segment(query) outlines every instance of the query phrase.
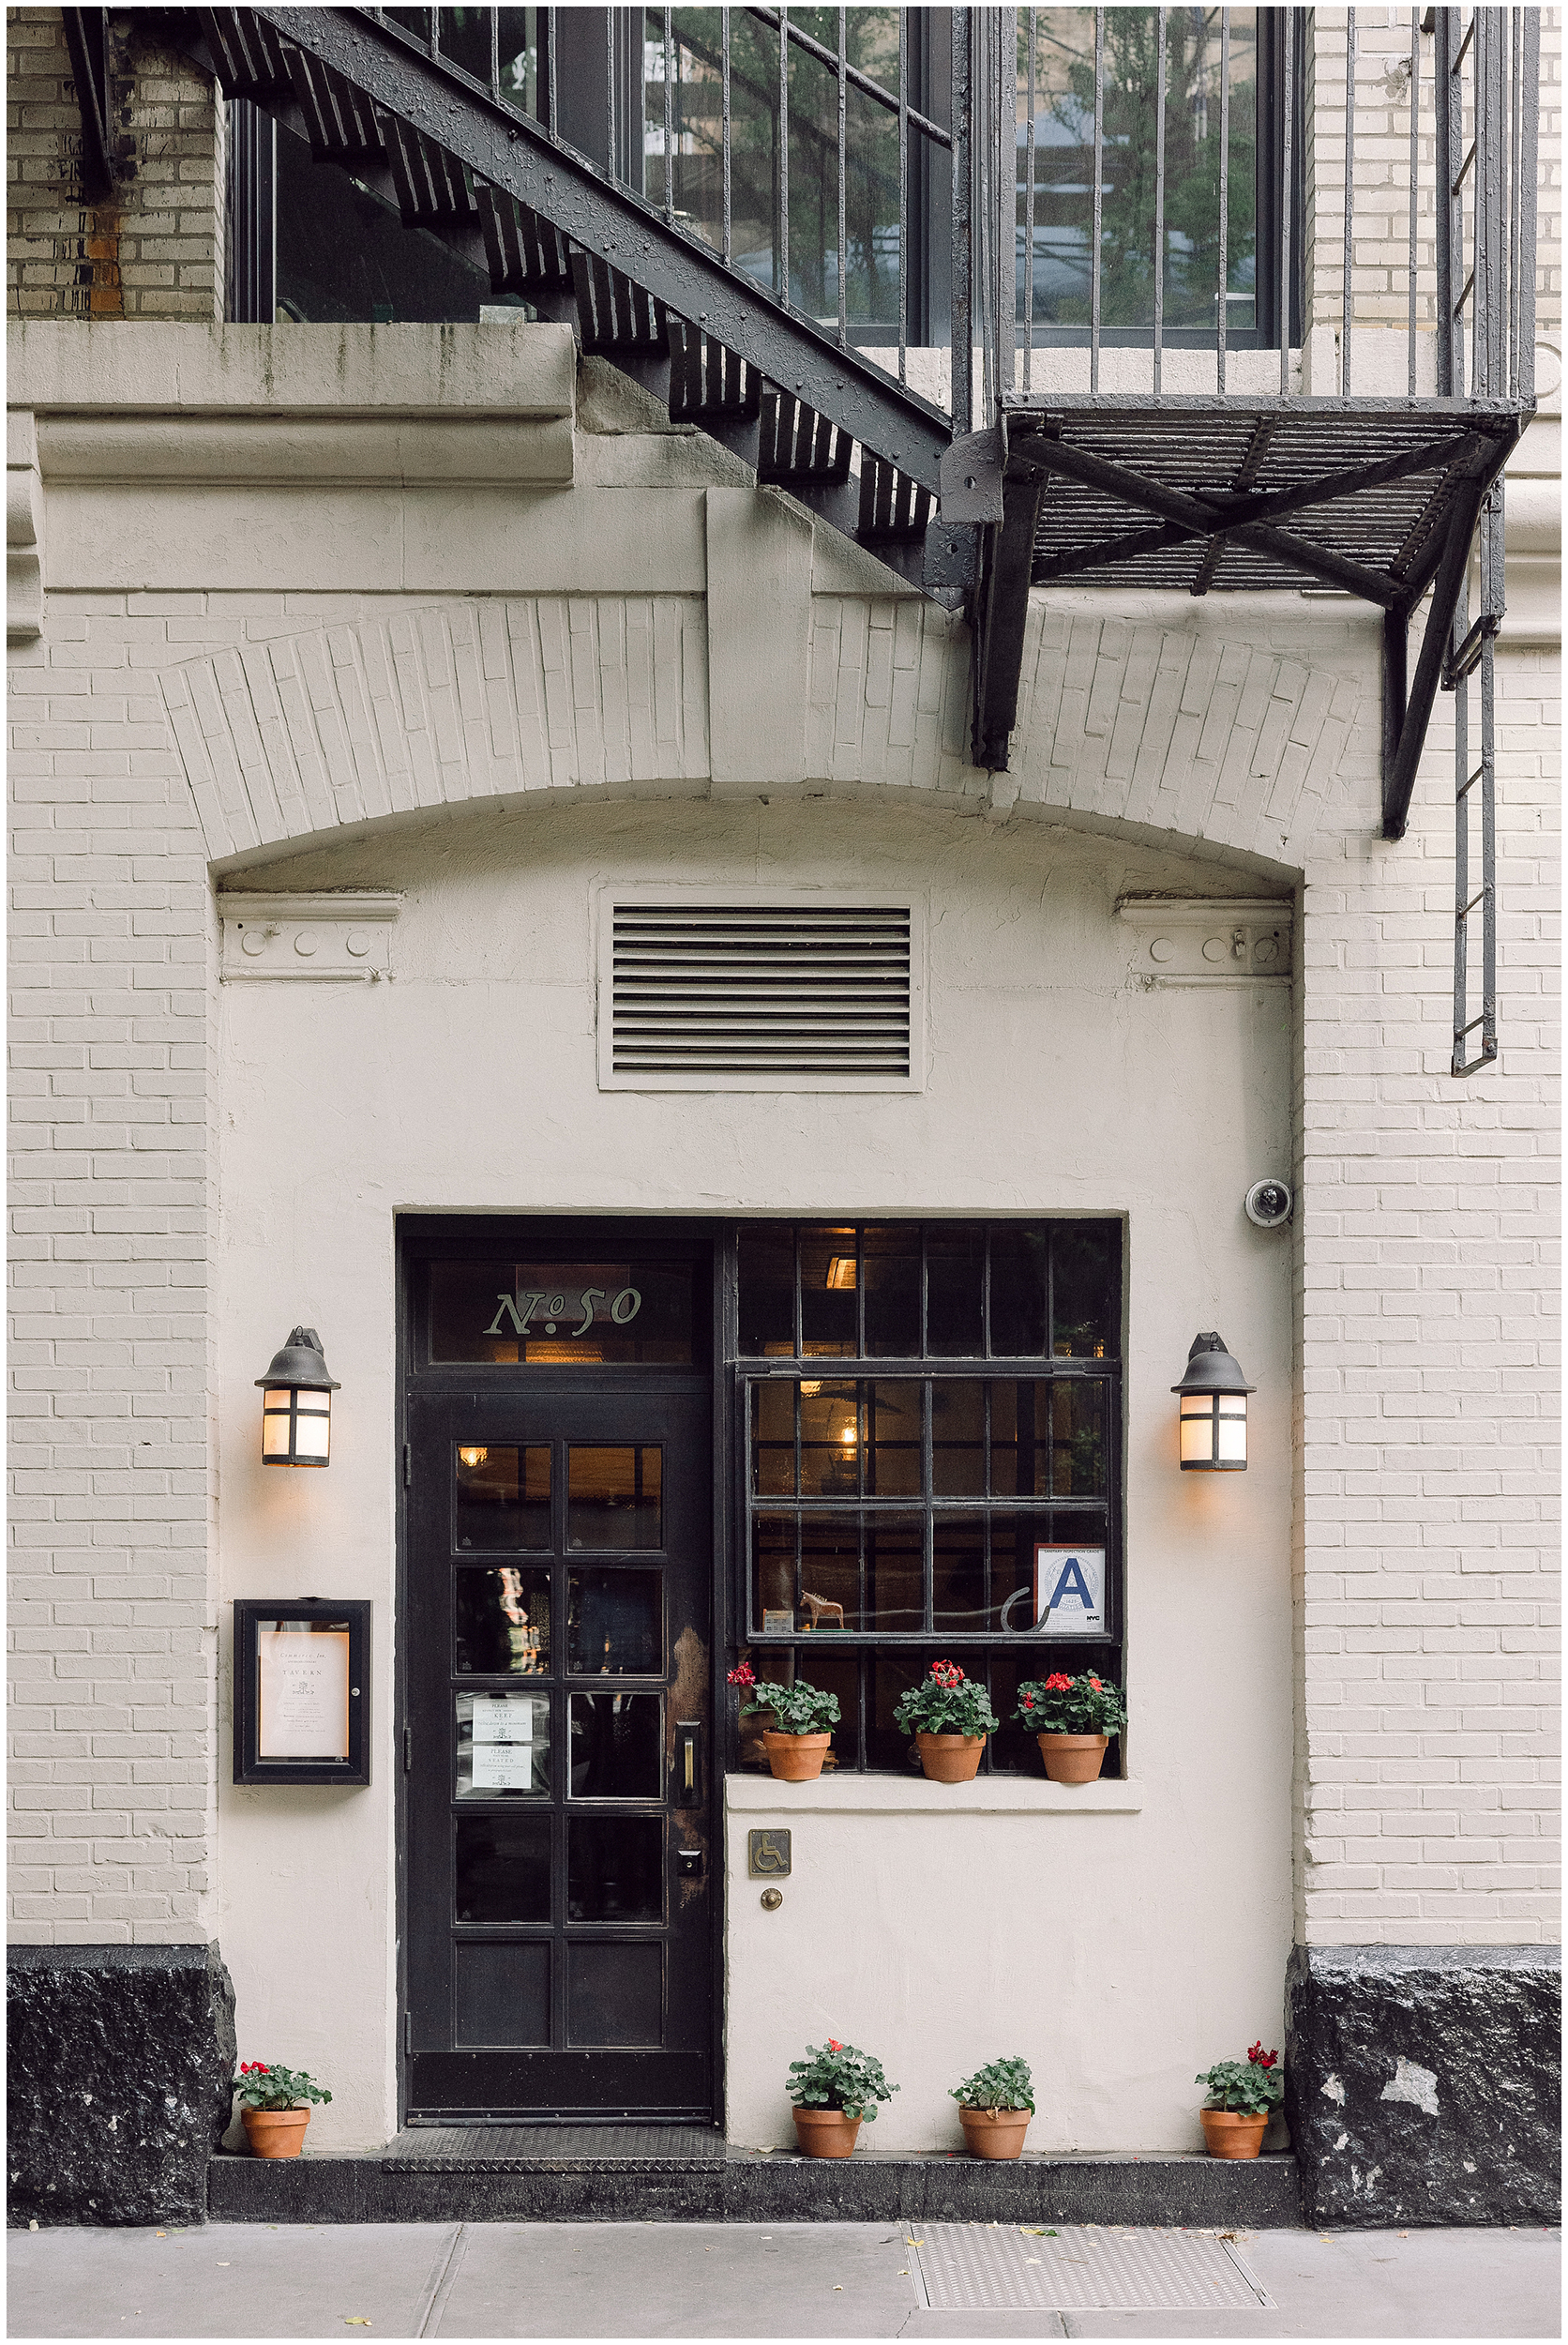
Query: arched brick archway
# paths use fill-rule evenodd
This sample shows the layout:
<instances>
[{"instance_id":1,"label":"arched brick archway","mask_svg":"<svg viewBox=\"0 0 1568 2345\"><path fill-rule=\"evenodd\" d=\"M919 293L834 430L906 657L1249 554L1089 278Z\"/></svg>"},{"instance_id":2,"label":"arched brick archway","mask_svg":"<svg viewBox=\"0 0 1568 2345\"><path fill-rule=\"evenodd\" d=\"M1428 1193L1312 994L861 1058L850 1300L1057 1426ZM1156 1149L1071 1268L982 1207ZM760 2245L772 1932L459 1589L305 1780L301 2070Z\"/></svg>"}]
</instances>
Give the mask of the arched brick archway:
<instances>
[{"instance_id":1,"label":"arched brick archway","mask_svg":"<svg viewBox=\"0 0 1568 2345\"><path fill-rule=\"evenodd\" d=\"M211 864L219 865L381 818L548 791L703 794L713 781L708 613L701 598L676 595L446 598L213 652L162 671L165 704ZM1013 773L988 778L967 762L967 643L961 623L913 598L813 596L806 682L805 787L889 790L1063 812L1296 863L1334 792L1360 702L1356 682L1226 626L1223 613L1102 618L1089 602L1034 603L1026 648Z\"/></svg>"}]
</instances>

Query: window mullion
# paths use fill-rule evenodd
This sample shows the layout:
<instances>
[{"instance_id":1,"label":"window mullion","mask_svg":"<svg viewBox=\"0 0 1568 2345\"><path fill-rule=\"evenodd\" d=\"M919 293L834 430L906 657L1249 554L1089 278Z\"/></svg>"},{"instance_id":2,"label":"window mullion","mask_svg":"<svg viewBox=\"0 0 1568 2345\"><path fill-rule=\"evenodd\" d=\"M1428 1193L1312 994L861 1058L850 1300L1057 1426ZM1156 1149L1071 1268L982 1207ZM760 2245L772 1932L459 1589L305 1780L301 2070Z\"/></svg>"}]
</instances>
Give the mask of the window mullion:
<instances>
[{"instance_id":1,"label":"window mullion","mask_svg":"<svg viewBox=\"0 0 1568 2345\"><path fill-rule=\"evenodd\" d=\"M923 1379L921 1403L922 1424L922 1502L923 1522L922 1555L924 1623L927 1633L934 1633L934 1533L932 1434L929 1381Z\"/></svg>"}]
</instances>

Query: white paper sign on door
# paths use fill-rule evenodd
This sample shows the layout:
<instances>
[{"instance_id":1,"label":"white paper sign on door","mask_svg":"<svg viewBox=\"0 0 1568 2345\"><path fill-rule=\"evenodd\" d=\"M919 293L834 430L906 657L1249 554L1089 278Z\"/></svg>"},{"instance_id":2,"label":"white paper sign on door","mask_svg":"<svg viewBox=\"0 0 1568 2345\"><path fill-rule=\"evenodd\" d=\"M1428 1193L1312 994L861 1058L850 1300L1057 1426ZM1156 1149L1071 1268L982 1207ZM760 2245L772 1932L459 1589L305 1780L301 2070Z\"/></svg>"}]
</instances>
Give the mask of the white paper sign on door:
<instances>
[{"instance_id":1,"label":"white paper sign on door","mask_svg":"<svg viewBox=\"0 0 1568 2345\"><path fill-rule=\"evenodd\" d=\"M474 1695L473 1700L473 1740L475 1745L528 1744L533 1740L533 1699L529 1696L498 1695Z\"/></svg>"},{"instance_id":2,"label":"white paper sign on door","mask_svg":"<svg viewBox=\"0 0 1568 2345\"><path fill-rule=\"evenodd\" d=\"M534 1789L534 1753L532 1744L476 1743L474 1748L472 1783L475 1790L514 1791L528 1792Z\"/></svg>"},{"instance_id":3,"label":"white paper sign on door","mask_svg":"<svg viewBox=\"0 0 1568 2345\"><path fill-rule=\"evenodd\" d=\"M1105 1549L1058 1544L1041 1545L1035 1548L1035 1602L1037 1625L1054 1637L1105 1638Z\"/></svg>"},{"instance_id":4,"label":"white paper sign on door","mask_svg":"<svg viewBox=\"0 0 1568 2345\"><path fill-rule=\"evenodd\" d=\"M349 1756L349 1629L304 1627L285 1623L258 1625L260 1680L259 1757L263 1759L347 1760Z\"/></svg>"}]
</instances>

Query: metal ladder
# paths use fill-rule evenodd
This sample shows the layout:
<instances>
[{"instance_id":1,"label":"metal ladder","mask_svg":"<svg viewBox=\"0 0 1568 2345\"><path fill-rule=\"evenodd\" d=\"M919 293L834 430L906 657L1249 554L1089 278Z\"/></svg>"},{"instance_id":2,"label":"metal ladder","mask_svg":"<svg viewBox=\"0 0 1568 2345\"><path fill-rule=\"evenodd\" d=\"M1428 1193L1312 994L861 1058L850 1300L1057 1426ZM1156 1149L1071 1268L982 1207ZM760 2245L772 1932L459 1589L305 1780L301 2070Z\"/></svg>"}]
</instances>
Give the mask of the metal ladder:
<instances>
[{"instance_id":1,"label":"metal ladder","mask_svg":"<svg viewBox=\"0 0 1568 2345\"><path fill-rule=\"evenodd\" d=\"M1534 9L1478 8L1431 10L1440 95L1436 121L1440 183L1447 192L1437 218L1439 297L1446 329L1439 338L1439 388L1452 394L1465 391L1465 312L1471 325L1469 388L1472 396L1502 395L1533 405L1534 206L1519 199L1535 182L1538 113L1528 98L1537 85L1539 19ZM1453 619L1442 685L1455 692L1455 929L1452 1075L1464 1079L1499 1057L1496 932L1495 643L1505 609L1504 480L1500 474L1482 506L1479 533L1479 614L1470 626L1468 580L1461 588ZM1506 137L1465 144L1464 61L1471 49L1472 127L1485 108L1500 126L1507 109ZM1470 677L1479 678L1479 755L1471 765ZM1476 1009L1471 921L1481 920L1479 1006ZM1471 240L1466 272L1465 194L1470 176Z\"/></svg>"}]
</instances>

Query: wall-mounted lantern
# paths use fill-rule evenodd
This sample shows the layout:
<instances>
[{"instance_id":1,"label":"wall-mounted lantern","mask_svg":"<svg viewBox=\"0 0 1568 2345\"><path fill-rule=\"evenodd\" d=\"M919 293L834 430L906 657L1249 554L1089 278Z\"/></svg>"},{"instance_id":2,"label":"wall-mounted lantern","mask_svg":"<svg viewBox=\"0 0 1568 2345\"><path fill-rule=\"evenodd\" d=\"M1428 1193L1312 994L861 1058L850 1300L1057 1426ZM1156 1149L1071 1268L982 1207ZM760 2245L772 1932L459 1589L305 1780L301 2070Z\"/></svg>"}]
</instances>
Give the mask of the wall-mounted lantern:
<instances>
[{"instance_id":1,"label":"wall-mounted lantern","mask_svg":"<svg viewBox=\"0 0 1568 2345\"><path fill-rule=\"evenodd\" d=\"M1199 1333L1192 1342L1185 1376L1172 1390L1180 1396L1180 1462L1183 1470L1244 1470L1246 1466L1246 1397L1253 1391L1237 1361L1228 1351L1219 1333Z\"/></svg>"},{"instance_id":2,"label":"wall-mounted lantern","mask_svg":"<svg viewBox=\"0 0 1568 2345\"><path fill-rule=\"evenodd\" d=\"M325 1467L329 1461L331 1392L340 1387L328 1372L318 1334L312 1329L296 1325L291 1332L287 1344L276 1354L265 1375L255 1382L264 1390L262 1461L271 1465Z\"/></svg>"}]
</instances>

